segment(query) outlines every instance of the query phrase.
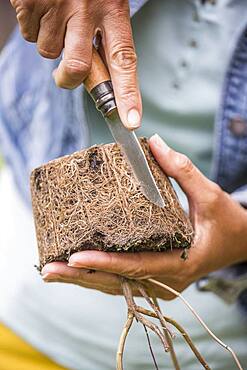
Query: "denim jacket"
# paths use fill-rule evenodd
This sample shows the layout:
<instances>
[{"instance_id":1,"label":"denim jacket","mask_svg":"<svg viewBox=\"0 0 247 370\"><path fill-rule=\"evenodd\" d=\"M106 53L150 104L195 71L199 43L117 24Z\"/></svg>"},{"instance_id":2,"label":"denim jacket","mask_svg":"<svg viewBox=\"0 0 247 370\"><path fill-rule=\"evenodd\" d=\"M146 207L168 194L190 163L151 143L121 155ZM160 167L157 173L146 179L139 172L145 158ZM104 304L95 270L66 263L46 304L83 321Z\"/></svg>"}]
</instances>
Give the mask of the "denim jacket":
<instances>
[{"instance_id":1,"label":"denim jacket","mask_svg":"<svg viewBox=\"0 0 247 370\"><path fill-rule=\"evenodd\" d=\"M17 29L0 55L0 145L1 151L12 169L17 187L26 202L30 204L29 183L30 170L50 160L75 151L87 146L88 142L88 131L82 96L82 86L72 91L58 89L51 77L51 73L58 64L58 60L53 61L44 59L38 55L35 45L25 42ZM235 199L247 207L247 18L236 33L235 41L223 84L221 101L215 123L215 146L213 179L226 191L232 194ZM232 285L232 281L242 282L247 275L247 263L217 272L197 283L200 290L212 290L228 302L235 300L236 285ZM132 16L147 0L130 1ZM247 312L247 289L238 298L242 308Z\"/></svg>"}]
</instances>

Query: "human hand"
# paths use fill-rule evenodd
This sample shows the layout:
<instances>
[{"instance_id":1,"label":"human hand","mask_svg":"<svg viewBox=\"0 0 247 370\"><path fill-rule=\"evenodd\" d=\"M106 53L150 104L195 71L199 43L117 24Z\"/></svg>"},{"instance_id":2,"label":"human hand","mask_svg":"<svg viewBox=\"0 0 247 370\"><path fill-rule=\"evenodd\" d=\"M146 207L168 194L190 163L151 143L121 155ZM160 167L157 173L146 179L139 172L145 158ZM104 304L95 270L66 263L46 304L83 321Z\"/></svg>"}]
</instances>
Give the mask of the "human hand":
<instances>
[{"instance_id":1,"label":"human hand","mask_svg":"<svg viewBox=\"0 0 247 370\"><path fill-rule=\"evenodd\" d=\"M137 62L130 21L128 0L52 0L10 0L17 13L17 17L23 37L28 41L37 43L38 50L41 55L51 59L59 57L64 49L63 58L54 74L56 84L60 87L72 89L80 85L87 76L91 67L93 37L99 32L102 36L102 43L106 61L112 80L117 104L120 116L124 125L130 129L134 129L140 126L142 110L140 93L137 78Z\"/></svg>"},{"instance_id":2,"label":"human hand","mask_svg":"<svg viewBox=\"0 0 247 370\"><path fill-rule=\"evenodd\" d=\"M13 10L11 7L10 3L4 1L5 2L1 1L3 2L0 2L0 51L1 51L14 28L16 24L16 21Z\"/></svg>"},{"instance_id":3,"label":"human hand","mask_svg":"<svg viewBox=\"0 0 247 370\"><path fill-rule=\"evenodd\" d=\"M177 250L165 252L114 253L95 251L86 251L75 253L70 257L69 264L55 262L47 265L43 269L42 273L45 281L55 281L68 282L114 294L122 294L119 275L131 278L144 280L148 278L154 278L181 292L193 282L211 272L230 265L247 260L247 212L217 185L206 178L191 162L187 157L171 149L156 135L149 140L152 152L162 168L167 175L174 178L180 185L188 198L190 210L190 216L195 232L194 242L187 260L183 261L180 257L181 251ZM166 292L161 288L155 287L154 290L157 296L166 299L175 298L171 294ZM97 272L89 274L88 270L94 270Z\"/></svg>"}]
</instances>

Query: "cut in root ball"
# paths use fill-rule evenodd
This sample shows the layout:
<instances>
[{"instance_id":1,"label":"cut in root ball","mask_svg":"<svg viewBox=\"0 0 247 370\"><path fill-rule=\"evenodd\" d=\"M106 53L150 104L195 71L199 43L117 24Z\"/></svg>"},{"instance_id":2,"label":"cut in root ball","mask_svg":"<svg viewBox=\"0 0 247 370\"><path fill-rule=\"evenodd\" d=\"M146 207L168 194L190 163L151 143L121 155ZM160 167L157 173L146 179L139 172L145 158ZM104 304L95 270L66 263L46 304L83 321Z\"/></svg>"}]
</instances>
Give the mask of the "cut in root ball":
<instances>
[{"instance_id":1,"label":"cut in root ball","mask_svg":"<svg viewBox=\"0 0 247 370\"><path fill-rule=\"evenodd\" d=\"M121 252L126 251L161 251L174 248L190 248L193 236L193 231L190 221L182 209L170 182L152 155L146 139L140 140L152 172L166 204L164 210L147 200L133 174L131 169L117 144L111 144L95 146L52 161L34 170L31 175L31 183L32 201L40 259L40 268L50 261L67 261L73 252L90 249Z\"/></svg>"}]
</instances>

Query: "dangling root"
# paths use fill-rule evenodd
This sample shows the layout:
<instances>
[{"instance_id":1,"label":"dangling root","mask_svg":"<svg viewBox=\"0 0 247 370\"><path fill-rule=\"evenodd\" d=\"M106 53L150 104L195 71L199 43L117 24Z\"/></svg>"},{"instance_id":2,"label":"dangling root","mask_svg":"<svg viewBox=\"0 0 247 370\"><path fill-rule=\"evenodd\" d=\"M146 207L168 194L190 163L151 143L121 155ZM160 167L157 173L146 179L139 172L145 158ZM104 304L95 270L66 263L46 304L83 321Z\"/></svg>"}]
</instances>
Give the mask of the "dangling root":
<instances>
[{"instance_id":1,"label":"dangling root","mask_svg":"<svg viewBox=\"0 0 247 370\"><path fill-rule=\"evenodd\" d=\"M152 297L154 298L150 299L143 286L138 282L136 282L139 291L144 298L154 311L155 315L159 320L163 329L165 337L169 346L170 350L171 357L174 367L175 370L180 370L180 367L177 359L172 340L173 339L175 338L175 334L171 332L171 331L168 326L165 318L162 314L158 303L156 297Z\"/></svg>"},{"instance_id":2,"label":"dangling root","mask_svg":"<svg viewBox=\"0 0 247 370\"><path fill-rule=\"evenodd\" d=\"M181 332L184 338L194 353L197 358L206 370L211 370L209 366L196 348L189 336L182 327L173 320L167 317L162 314L157 301L153 294L148 294L145 287L139 282L125 278L121 278L121 282L125 299L128 307L128 317L122 332L119 343L117 354L117 370L123 370L123 355L126 339L134 319L143 324L144 328L148 328L154 332L159 338L166 352L170 352L172 361L175 369L180 370L180 367L174 350L172 341L175 337L169 328L168 323L176 328L180 332ZM135 304L133 294L133 288L139 291L141 295L147 302L152 309L152 311L143 308ZM152 317L158 319L161 325L162 330L155 324L144 316ZM154 359L156 364L155 357Z\"/></svg>"},{"instance_id":3,"label":"dangling root","mask_svg":"<svg viewBox=\"0 0 247 370\"><path fill-rule=\"evenodd\" d=\"M163 345L166 352L168 352L170 348L162 331L158 326L151 321L145 318L142 314L138 313L136 309L136 305L133 297L131 283L132 285L132 282L127 280L128 279L123 278L122 281L122 285L124 294L128 307L129 312L133 314L137 321L141 323L147 327L151 330L160 338L161 342Z\"/></svg>"},{"instance_id":4,"label":"dangling root","mask_svg":"<svg viewBox=\"0 0 247 370\"><path fill-rule=\"evenodd\" d=\"M132 312L128 312L128 317L122 332L119 343L117 354L117 370L122 370L123 368L123 356L124 348L127 336L131 327L133 322L134 316Z\"/></svg>"},{"instance_id":5,"label":"dangling root","mask_svg":"<svg viewBox=\"0 0 247 370\"><path fill-rule=\"evenodd\" d=\"M203 357L197 349L190 337L183 327L174 320L166 316L164 316L165 320L176 328L182 335L182 336L187 343L191 349L193 353L194 353L198 360L206 370L210 370L210 368ZM157 318L157 317L154 312L151 311L139 306L137 306L137 311L148 316L155 318Z\"/></svg>"},{"instance_id":6,"label":"dangling root","mask_svg":"<svg viewBox=\"0 0 247 370\"><path fill-rule=\"evenodd\" d=\"M160 282L153 279L148 279L148 281L158 286L163 288L172 293L181 300L183 301L183 302L189 309L196 318L201 324L203 327L214 340L229 352L230 352L239 370L244 370L237 356L231 347L230 347L221 341L208 327L202 319L193 308L185 298L178 292L174 289L170 287L165 284Z\"/></svg>"},{"instance_id":7,"label":"dangling root","mask_svg":"<svg viewBox=\"0 0 247 370\"><path fill-rule=\"evenodd\" d=\"M146 286L139 281L127 279L122 277L121 281L123 292L128 308L128 318L124 327L120 340L117 355L117 370L123 370L123 355L126 339L134 319L143 324L149 341L149 345L156 369L158 368L151 346L150 341L146 327L151 330L159 337L166 352L170 352L172 361L175 370L181 370L174 350L172 339L173 340L175 336L170 327L170 325L177 329L177 331L181 333L184 339L204 369L211 370L210 366L209 366L192 341L192 340L183 327L174 320L162 314L159 305L155 296ZM179 292L160 282L153 279L147 279L148 282L163 288L172 293L183 301L197 319L214 340L231 353L232 356L239 370L243 370L243 369L234 351L220 340L208 327L192 307ZM133 289L137 290L149 305L152 310L148 310L140 306L136 305L133 295ZM148 316L159 320L162 329L151 321L144 316Z\"/></svg>"}]
</instances>

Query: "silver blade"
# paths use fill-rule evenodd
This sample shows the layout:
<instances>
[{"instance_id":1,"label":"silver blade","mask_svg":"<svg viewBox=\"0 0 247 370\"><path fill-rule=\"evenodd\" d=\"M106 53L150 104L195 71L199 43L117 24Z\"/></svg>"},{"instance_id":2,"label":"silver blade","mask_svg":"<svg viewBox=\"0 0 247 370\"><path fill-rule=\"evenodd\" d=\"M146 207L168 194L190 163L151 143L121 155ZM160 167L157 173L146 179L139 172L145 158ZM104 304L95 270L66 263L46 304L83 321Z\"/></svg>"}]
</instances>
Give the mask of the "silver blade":
<instances>
[{"instance_id":1,"label":"silver blade","mask_svg":"<svg viewBox=\"0 0 247 370\"><path fill-rule=\"evenodd\" d=\"M146 158L138 139L133 131L129 131L122 123L119 116L116 110L110 114L111 115L105 118L109 128L116 142L120 144L132 168L137 180L141 187L143 193L148 200L162 208L165 207L165 203L158 188L154 178L150 169Z\"/></svg>"}]
</instances>

